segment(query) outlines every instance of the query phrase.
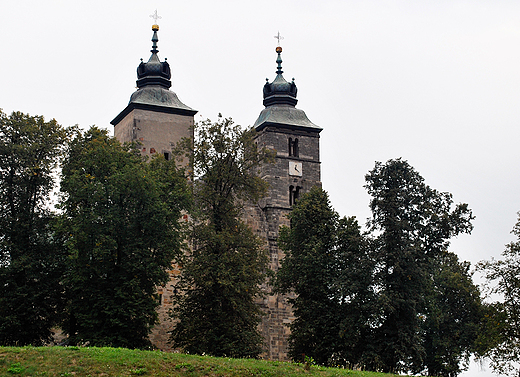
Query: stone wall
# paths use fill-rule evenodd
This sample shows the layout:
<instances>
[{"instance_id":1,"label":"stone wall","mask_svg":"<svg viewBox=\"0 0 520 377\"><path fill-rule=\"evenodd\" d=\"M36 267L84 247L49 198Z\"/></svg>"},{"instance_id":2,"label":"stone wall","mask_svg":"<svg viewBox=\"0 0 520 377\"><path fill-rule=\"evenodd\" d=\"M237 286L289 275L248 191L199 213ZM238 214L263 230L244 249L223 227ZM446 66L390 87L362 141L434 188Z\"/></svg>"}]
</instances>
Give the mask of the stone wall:
<instances>
[{"instance_id":1,"label":"stone wall","mask_svg":"<svg viewBox=\"0 0 520 377\"><path fill-rule=\"evenodd\" d=\"M168 153L170 158L172 151L182 138L193 138L193 129L194 121L193 116L189 116L162 112L139 109L134 109L123 118L119 123L114 126L114 135L121 143L137 141L140 145L142 155L150 156L156 153Z\"/></svg>"}]
</instances>

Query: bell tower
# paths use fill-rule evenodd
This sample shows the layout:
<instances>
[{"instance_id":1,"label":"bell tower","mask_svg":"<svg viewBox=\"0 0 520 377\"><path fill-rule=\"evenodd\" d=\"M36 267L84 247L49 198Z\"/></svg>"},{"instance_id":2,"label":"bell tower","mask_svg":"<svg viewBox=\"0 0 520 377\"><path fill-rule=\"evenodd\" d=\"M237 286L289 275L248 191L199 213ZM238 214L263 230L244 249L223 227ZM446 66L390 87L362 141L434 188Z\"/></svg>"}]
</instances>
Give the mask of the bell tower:
<instances>
[{"instance_id":1,"label":"bell tower","mask_svg":"<svg viewBox=\"0 0 520 377\"><path fill-rule=\"evenodd\" d=\"M163 154L166 159L170 159L173 147L183 138L193 138L193 132L194 116L197 112L180 101L176 94L168 89L171 87L171 73L169 64L166 60L161 62L158 55L159 50L157 46L159 26L155 23L152 27L153 34L151 55L147 63L141 61L137 69L137 90L131 96L128 106L110 122L114 127L114 135L121 142L128 142L137 141L141 143L141 151L143 155Z\"/></svg>"},{"instance_id":2,"label":"bell tower","mask_svg":"<svg viewBox=\"0 0 520 377\"><path fill-rule=\"evenodd\" d=\"M265 147L276 152L275 163L263 165L260 175L269 183L269 191L267 197L262 200L255 209L251 208L249 222L265 240L269 251L270 267L275 273L279 268L283 253L278 247L278 236L280 225L290 226L287 215L298 198L314 186L321 186L319 151L319 135L322 129L310 121L304 111L296 108L297 100L297 89L294 79L287 83L282 74L282 49L279 45L276 49L277 57L276 78L271 83L267 78L263 89L264 107L254 125L257 132L256 141L259 147ZM263 303L263 307L266 314L262 322L262 333L267 343L267 358L274 360L287 360L289 325L294 319L292 309L286 300L290 297L269 293Z\"/></svg>"},{"instance_id":3,"label":"bell tower","mask_svg":"<svg viewBox=\"0 0 520 377\"><path fill-rule=\"evenodd\" d=\"M114 135L121 142L139 142L142 155L152 156L159 153L167 159L173 158L172 151L180 140L184 138L193 138L194 116L197 112L180 101L176 94L170 90L171 85L171 74L170 67L167 61L160 62L157 45L159 26L155 23L152 27L153 34L151 56L146 64L142 60L137 69L137 89L131 96L128 106L110 122L114 127ZM168 331L173 328L168 314L172 304L173 285L179 272L177 267L173 266L168 272L170 276L170 281L165 287L156 287L160 298L160 304L158 308L159 323L151 330L150 339L153 345L162 350L171 350Z\"/></svg>"}]
</instances>

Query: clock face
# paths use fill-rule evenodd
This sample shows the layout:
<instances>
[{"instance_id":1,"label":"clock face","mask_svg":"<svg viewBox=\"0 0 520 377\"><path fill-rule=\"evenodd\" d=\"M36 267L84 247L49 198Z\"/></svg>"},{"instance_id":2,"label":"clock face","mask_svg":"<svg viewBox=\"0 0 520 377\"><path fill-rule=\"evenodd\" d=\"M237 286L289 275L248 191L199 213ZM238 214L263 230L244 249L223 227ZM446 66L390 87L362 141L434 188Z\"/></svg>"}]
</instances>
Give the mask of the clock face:
<instances>
[{"instance_id":1,"label":"clock face","mask_svg":"<svg viewBox=\"0 0 520 377\"><path fill-rule=\"evenodd\" d=\"M301 177L302 175L302 162L293 161L289 161L289 175L293 176L297 176Z\"/></svg>"}]
</instances>

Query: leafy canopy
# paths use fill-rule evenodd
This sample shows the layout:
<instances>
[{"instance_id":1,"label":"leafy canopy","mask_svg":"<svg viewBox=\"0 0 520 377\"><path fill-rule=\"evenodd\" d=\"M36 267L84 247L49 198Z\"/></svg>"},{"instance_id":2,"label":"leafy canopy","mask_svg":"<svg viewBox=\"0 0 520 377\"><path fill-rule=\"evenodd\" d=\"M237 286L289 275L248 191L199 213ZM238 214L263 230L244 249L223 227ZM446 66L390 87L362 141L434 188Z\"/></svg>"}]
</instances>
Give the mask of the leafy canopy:
<instances>
[{"instance_id":1,"label":"leafy canopy","mask_svg":"<svg viewBox=\"0 0 520 377\"><path fill-rule=\"evenodd\" d=\"M373 294L370 290L371 270L371 263L367 253L366 242L354 217L339 219L338 214L331 207L327 193L317 186L300 198L288 216L291 222L291 227L282 227L278 243L285 254L277 274L276 289L279 293L295 293L289 300L293 307L296 319L291 323L291 334L289 340L289 356L295 360L301 360L303 355L313 358L320 365L344 365L353 366L357 364L363 347L364 335L367 324L367 304L371 301Z\"/></svg>"},{"instance_id":2,"label":"leafy canopy","mask_svg":"<svg viewBox=\"0 0 520 377\"><path fill-rule=\"evenodd\" d=\"M386 372L406 372L419 373L423 368L426 352L423 339L423 319L432 313L428 298L434 290L432 276L439 269L439 261L447 250L451 238L461 233L471 233L473 214L466 204L453 205L452 194L439 192L426 185L423 178L404 159L388 160L385 164L376 161L375 168L366 175L366 187L372 198L370 204L372 216L368 224L372 232L377 234L374 245L376 265L375 272L375 289L378 293L378 309L381 313L378 322L374 324L373 338L371 341L374 346L372 360L367 361L369 368Z\"/></svg>"},{"instance_id":3,"label":"leafy canopy","mask_svg":"<svg viewBox=\"0 0 520 377\"><path fill-rule=\"evenodd\" d=\"M43 117L14 112L9 116L0 110L0 345L40 345L49 340L52 334L51 329L59 320L62 306L60 278L63 271L64 256L59 246L59 240L52 235L52 226L54 215L49 208L51 193L55 186L56 170L69 136L69 131L60 126L54 119L46 122Z\"/></svg>"},{"instance_id":4,"label":"leafy canopy","mask_svg":"<svg viewBox=\"0 0 520 377\"><path fill-rule=\"evenodd\" d=\"M257 357L262 349L262 339L258 331L261 313L256 300L261 294L260 285L264 282L267 265L267 256L259 240L240 218L244 202L248 200L255 201L266 193L267 184L257 176L256 169L270 158L266 151L256 149L253 130L243 130L230 119L219 118L216 123L208 120L196 124L194 141L187 141L192 158L195 177L193 192L195 205L191 213L193 219L191 231L192 251L183 259L180 279L176 287L178 303L171 314L177 321L171 338L174 345L190 353L235 357Z\"/></svg>"},{"instance_id":5,"label":"leafy canopy","mask_svg":"<svg viewBox=\"0 0 520 377\"><path fill-rule=\"evenodd\" d=\"M519 217L511 233L517 237L516 241L510 242L502 253L502 260L481 261L478 266L479 270L483 272L488 284L489 293L497 295L502 298L492 304L494 311L494 320L489 323L490 331L494 336L494 346L483 355L491 359L491 366L495 372L513 375L518 367L518 360L520 360L520 212Z\"/></svg>"},{"instance_id":6,"label":"leafy canopy","mask_svg":"<svg viewBox=\"0 0 520 377\"><path fill-rule=\"evenodd\" d=\"M189 207L189 195L184 174L175 167L174 161L166 161L161 157L147 163L132 145L121 145L115 138L109 137L106 131L93 127L83 134L78 133L70 146L63 168L61 189L62 193L61 206L63 213L61 220L61 231L66 235L69 254L67 272L64 282L68 289L67 319L65 327L73 343L88 342L93 345L106 345L133 348L148 346L147 337L152 326L156 323L158 299L156 292L156 285L165 284L168 278L167 269L182 255L181 211Z\"/></svg>"}]
</instances>

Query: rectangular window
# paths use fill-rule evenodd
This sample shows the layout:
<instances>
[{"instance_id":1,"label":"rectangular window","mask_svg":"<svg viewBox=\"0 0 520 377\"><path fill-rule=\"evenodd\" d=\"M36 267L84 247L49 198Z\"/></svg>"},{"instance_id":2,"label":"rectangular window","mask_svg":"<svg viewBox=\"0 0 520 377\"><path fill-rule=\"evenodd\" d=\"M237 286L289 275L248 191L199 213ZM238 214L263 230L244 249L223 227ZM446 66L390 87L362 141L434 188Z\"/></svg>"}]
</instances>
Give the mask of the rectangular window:
<instances>
[{"instance_id":1,"label":"rectangular window","mask_svg":"<svg viewBox=\"0 0 520 377\"><path fill-rule=\"evenodd\" d=\"M296 187L291 185L289 188L289 202L290 206L293 206L298 201L300 194L301 188L303 187L297 186Z\"/></svg>"},{"instance_id":2,"label":"rectangular window","mask_svg":"<svg viewBox=\"0 0 520 377\"><path fill-rule=\"evenodd\" d=\"M289 156L299 157L299 149L298 140L296 137L294 140L291 138L289 138L288 141L288 146Z\"/></svg>"}]
</instances>

